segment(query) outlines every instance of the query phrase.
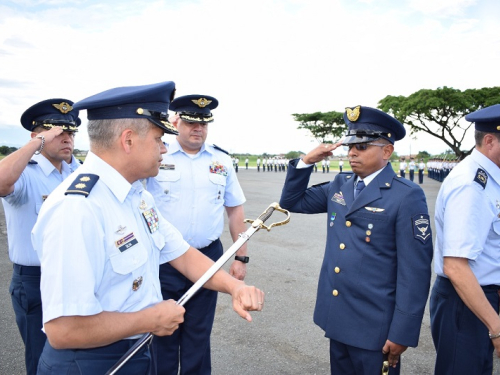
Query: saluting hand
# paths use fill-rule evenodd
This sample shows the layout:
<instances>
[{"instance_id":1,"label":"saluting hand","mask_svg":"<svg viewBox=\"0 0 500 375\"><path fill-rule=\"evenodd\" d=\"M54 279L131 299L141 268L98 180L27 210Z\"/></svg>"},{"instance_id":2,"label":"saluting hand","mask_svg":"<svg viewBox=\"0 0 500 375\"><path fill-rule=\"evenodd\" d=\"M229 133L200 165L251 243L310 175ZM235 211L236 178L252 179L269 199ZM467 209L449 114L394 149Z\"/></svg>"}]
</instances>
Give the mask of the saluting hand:
<instances>
[{"instance_id":1,"label":"saluting hand","mask_svg":"<svg viewBox=\"0 0 500 375\"><path fill-rule=\"evenodd\" d=\"M313 164L333 155L332 151L333 151L343 144L341 139L340 141L334 144L326 144L322 143L312 150L302 159L304 163L309 164Z\"/></svg>"},{"instance_id":2,"label":"saluting hand","mask_svg":"<svg viewBox=\"0 0 500 375\"><path fill-rule=\"evenodd\" d=\"M48 130L41 133L40 134L44 136L45 139L45 143L49 143L51 142L59 135L63 132L63 130L61 126L55 126ZM33 135L36 136L37 134Z\"/></svg>"}]
</instances>

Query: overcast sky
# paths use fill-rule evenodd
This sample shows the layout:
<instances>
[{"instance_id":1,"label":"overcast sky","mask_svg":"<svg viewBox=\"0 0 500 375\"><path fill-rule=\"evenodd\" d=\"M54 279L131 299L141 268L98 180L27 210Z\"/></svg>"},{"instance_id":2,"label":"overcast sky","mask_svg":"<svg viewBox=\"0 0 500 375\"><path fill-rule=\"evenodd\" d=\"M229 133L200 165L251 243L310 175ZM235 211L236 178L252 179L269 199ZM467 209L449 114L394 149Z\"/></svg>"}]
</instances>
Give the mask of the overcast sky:
<instances>
[{"instance_id":1,"label":"overcast sky","mask_svg":"<svg viewBox=\"0 0 500 375\"><path fill-rule=\"evenodd\" d=\"M318 143L304 131L299 131L290 114L323 111L342 111L348 106L364 105L374 107L387 95L408 95L423 88L430 89L446 86L461 89L498 86L500 59L500 2L496 0L236 0L120 1L38 0L1 0L0 5L0 144L10 143L13 133L21 146L30 136L19 124L21 113L36 102L59 96L75 101L114 87L147 84L170 80L176 83L177 95L204 94L215 96L221 104L214 110L215 122L209 125L209 141L233 153L279 153L293 150L308 151ZM437 153L446 150L444 143L419 135L417 140L406 139L395 144L398 154L422 151ZM88 149L86 129L83 125L75 141L77 149ZM466 147L473 145L472 132L467 138ZM86 114L83 110L81 116L86 124Z\"/></svg>"}]
</instances>

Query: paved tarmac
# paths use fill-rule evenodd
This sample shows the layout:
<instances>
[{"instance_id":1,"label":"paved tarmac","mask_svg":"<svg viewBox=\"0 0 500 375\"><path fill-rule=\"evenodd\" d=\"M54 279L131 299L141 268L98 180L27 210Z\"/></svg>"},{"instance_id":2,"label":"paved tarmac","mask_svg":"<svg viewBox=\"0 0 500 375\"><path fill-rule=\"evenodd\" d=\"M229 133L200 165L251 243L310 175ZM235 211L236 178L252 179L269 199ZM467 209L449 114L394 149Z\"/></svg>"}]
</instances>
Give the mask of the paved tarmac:
<instances>
[{"instance_id":1,"label":"paved tarmac","mask_svg":"<svg viewBox=\"0 0 500 375\"><path fill-rule=\"evenodd\" d=\"M220 294L212 337L212 363L214 375L238 374L247 375L299 375L330 374L328 341L312 320L318 276L323 256L326 235L325 214L311 215L292 214L290 223L285 226L275 227L271 231L261 230L254 234L248 243L250 260L246 282L264 290L266 294L265 308L261 313L252 312L253 322L248 323L233 312L229 296ZM1 338L0 353L0 374L16 375L25 373L23 347L17 328L8 291L12 270L8 255L5 220L0 204L0 333ZM271 203L279 201L285 176L283 172L258 172L254 169L245 170L240 168L238 176L246 196L245 217L255 220ZM430 333L428 307L422 325L419 347L409 348L402 356L402 375L432 374L435 355ZM440 183L426 178L422 186L426 194L431 218L434 214L434 206ZM335 173L325 174L318 172L311 175L311 185L334 179ZM232 243L227 229L221 238L226 250ZM280 220L285 217L277 211L268 222ZM500 368L499 360L495 359L495 368ZM498 369L493 374L500 374ZM189 310L189 302L185 307Z\"/></svg>"}]
</instances>

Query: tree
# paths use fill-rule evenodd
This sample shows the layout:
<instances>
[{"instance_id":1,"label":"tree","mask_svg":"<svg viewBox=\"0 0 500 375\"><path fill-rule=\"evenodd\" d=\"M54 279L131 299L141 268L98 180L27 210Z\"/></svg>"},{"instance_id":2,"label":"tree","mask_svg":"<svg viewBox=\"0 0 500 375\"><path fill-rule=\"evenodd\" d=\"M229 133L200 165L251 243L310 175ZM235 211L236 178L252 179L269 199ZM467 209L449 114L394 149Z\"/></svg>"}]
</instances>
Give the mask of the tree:
<instances>
[{"instance_id":1,"label":"tree","mask_svg":"<svg viewBox=\"0 0 500 375\"><path fill-rule=\"evenodd\" d=\"M426 160L430 158L432 156L426 151L419 151L416 157L418 160L422 159Z\"/></svg>"},{"instance_id":2,"label":"tree","mask_svg":"<svg viewBox=\"0 0 500 375\"><path fill-rule=\"evenodd\" d=\"M422 89L406 97L402 96L387 96L379 102L378 108L385 112L390 113L402 123L410 126L410 136L422 131L440 139L461 159L471 153L473 148L466 150L461 149L467 131L471 128L472 124L462 119L469 113L491 105L500 103L500 87L496 87L477 89L470 89L463 91L446 87L435 89Z\"/></svg>"},{"instance_id":3,"label":"tree","mask_svg":"<svg viewBox=\"0 0 500 375\"><path fill-rule=\"evenodd\" d=\"M347 129L343 119L343 112L337 112L334 111L330 112L317 112L309 114L293 114L294 120L300 123L297 129L305 129L310 131L314 137L324 143L332 143L337 138L341 137Z\"/></svg>"},{"instance_id":4,"label":"tree","mask_svg":"<svg viewBox=\"0 0 500 375\"><path fill-rule=\"evenodd\" d=\"M300 157L300 155L304 154L303 152L299 151L289 151L289 152L285 154L285 158L288 159L295 159Z\"/></svg>"}]
</instances>

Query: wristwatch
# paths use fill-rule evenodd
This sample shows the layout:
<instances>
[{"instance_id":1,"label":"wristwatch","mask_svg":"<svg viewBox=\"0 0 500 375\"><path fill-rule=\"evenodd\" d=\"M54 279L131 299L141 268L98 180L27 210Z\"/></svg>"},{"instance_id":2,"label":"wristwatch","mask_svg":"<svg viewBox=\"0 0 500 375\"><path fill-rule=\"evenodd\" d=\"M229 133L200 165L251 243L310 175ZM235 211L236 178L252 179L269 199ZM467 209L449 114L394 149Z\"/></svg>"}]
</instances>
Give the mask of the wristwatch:
<instances>
[{"instance_id":1,"label":"wristwatch","mask_svg":"<svg viewBox=\"0 0 500 375\"><path fill-rule=\"evenodd\" d=\"M249 261L249 257L247 256L235 256L235 260L237 260L244 263L248 263Z\"/></svg>"}]
</instances>

